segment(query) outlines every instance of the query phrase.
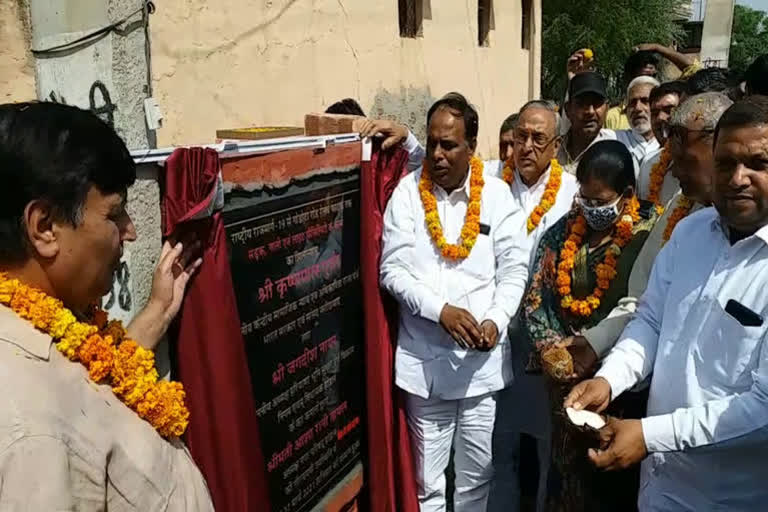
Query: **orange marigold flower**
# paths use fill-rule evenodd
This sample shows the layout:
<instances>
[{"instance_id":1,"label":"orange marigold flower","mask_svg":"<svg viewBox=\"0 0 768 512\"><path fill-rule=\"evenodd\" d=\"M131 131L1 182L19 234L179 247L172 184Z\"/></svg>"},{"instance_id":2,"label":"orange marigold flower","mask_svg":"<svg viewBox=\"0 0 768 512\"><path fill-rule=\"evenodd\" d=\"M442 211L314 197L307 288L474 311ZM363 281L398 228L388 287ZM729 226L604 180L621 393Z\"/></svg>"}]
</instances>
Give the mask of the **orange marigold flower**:
<instances>
[{"instance_id":1,"label":"orange marigold flower","mask_svg":"<svg viewBox=\"0 0 768 512\"><path fill-rule=\"evenodd\" d=\"M79 347L77 353L78 358L88 369L90 377L94 382L99 382L105 379L111 372L113 367L115 356L115 350L112 337L103 337L98 334L93 334L86 339Z\"/></svg>"},{"instance_id":2,"label":"orange marigold flower","mask_svg":"<svg viewBox=\"0 0 768 512\"><path fill-rule=\"evenodd\" d=\"M469 256L471 250L474 246L479 232L479 225L480 221L482 189L484 185L482 160L473 156L470 162L470 202L467 207L464 226L461 231L460 239L457 244L448 244L444 239L442 227L437 210L437 203L432 190L432 185L426 159L419 184L420 194L425 215L425 221L434 243L444 257L451 260L464 259Z\"/></svg>"}]
</instances>

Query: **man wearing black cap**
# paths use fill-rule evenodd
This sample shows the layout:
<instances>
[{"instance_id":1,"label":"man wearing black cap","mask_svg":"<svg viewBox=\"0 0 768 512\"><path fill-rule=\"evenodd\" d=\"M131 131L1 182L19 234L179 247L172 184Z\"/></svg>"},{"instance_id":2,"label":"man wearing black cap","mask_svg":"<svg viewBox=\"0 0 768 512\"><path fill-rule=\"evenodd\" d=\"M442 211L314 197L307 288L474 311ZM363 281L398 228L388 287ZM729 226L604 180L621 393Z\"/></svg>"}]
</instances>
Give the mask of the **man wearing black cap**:
<instances>
[{"instance_id":1,"label":"man wearing black cap","mask_svg":"<svg viewBox=\"0 0 768 512\"><path fill-rule=\"evenodd\" d=\"M566 112L572 126L565 136L557 157L559 162L567 172L574 174L583 153L593 144L601 140L617 140L625 145L633 156L636 177L642 165L660 149L651 128L649 97L651 90L660 84L654 78L645 76L637 78L631 82L627 90L628 113L631 119L632 130L615 130L603 129L608 105L605 79L598 73L589 71L574 75L569 84L568 99L566 106Z\"/></svg>"},{"instance_id":2,"label":"man wearing black cap","mask_svg":"<svg viewBox=\"0 0 768 512\"><path fill-rule=\"evenodd\" d=\"M605 80L599 73L590 71L577 74L570 81L568 93L568 99L565 108L571 126L564 139L557 156L559 162L567 172L574 174L579 161L584 152L595 142L606 139L617 139L614 131L603 129L608 103Z\"/></svg>"}]
</instances>

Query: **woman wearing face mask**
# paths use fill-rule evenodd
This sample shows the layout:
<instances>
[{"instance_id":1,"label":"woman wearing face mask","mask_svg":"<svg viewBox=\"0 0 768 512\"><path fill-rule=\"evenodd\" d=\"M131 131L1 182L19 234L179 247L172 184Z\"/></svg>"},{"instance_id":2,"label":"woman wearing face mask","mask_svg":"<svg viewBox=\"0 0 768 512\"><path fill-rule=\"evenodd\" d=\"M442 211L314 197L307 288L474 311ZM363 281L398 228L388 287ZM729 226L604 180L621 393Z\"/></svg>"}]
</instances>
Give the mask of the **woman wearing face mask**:
<instances>
[{"instance_id":1,"label":"woman wearing face mask","mask_svg":"<svg viewBox=\"0 0 768 512\"><path fill-rule=\"evenodd\" d=\"M552 414L552 459L548 477L547 510L575 512L584 511L635 510L638 484L638 472L597 473L588 461L584 434L572 429L562 407L563 399L576 382L573 377L573 360L561 341L597 324L616 306L619 299L626 296L629 276L634 262L656 219L656 211L650 203L639 202L635 193L635 177L632 157L624 145L616 141L601 141L589 148L578 165L577 174L580 189L571 212L547 231L538 247L528 289L520 311L522 325L530 354L527 372L543 372L549 377ZM642 395L627 393L615 402L608 414L625 417L640 416L646 407Z\"/></svg>"}]
</instances>

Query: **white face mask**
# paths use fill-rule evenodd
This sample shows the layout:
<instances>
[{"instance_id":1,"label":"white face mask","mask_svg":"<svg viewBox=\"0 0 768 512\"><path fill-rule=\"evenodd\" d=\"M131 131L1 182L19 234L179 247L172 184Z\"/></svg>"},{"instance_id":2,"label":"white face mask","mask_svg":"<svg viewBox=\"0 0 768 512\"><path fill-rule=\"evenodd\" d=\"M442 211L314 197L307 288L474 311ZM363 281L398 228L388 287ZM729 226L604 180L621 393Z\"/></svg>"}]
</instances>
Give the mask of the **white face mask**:
<instances>
[{"instance_id":1,"label":"white face mask","mask_svg":"<svg viewBox=\"0 0 768 512\"><path fill-rule=\"evenodd\" d=\"M601 231L607 229L615 223L619 217L620 213L618 206L621 196L611 204L602 206L595 207L587 205L582 198L578 198L578 202L586 221L590 228L595 231Z\"/></svg>"}]
</instances>

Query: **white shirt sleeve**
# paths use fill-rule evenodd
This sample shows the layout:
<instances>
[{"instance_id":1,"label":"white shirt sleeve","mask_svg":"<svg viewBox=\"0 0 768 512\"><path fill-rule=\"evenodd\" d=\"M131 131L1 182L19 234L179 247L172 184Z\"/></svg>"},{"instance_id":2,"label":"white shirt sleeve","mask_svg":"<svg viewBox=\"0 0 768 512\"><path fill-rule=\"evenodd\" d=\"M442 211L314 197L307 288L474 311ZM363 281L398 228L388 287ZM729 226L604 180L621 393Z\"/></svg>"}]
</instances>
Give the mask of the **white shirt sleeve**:
<instances>
[{"instance_id":1,"label":"white shirt sleeve","mask_svg":"<svg viewBox=\"0 0 768 512\"><path fill-rule=\"evenodd\" d=\"M763 340L757 369L753 373L753 384L749 391L710 401L695 407L677 409L672 413L644 418L642 422L643 433L648 452L678 451L720 443L746 435L768 426L768 348Z\"/></svg>"},{"instance_id":2,"label":"white shirt sleeve","mask_svg":"<svg viewBox=\"0 0 768 512\"><path fill-rule=\"evenodd\" d=\"M411 176L403 178L400 185L394 191L385 211L382 241L382 254L380 268L380 283L400 304L414 315L419 316L437 323L443 308L447 301L419 278L413 264L416 257L415 244L415 221L413 213L420 206L413 204L405 181L411 179Z\"/></svg>"},{"instance_id":3,"label":"white shirt sleeve","mask_svg":"<svg viewBox=\"0 0 768 512\"><path fill-rule=\"evenodd\" d=\"M408 172L412 172L418 169L422 164L426 154L424 149L410 130L407 139L403 142L402 147L408 152L409 158L408 156L407 168Z\"/></svg>"},{"instance_id":4,"label":"white shirt sleeve","mask_svg":"<svg viewBox=\"0 0 768 512\"><path fill-rule=\"evenodd\" d=\"M607 356L603 365L595 376L605 378L610 384L613 398L617 397L626 390L645 379L652 371L655 359L667 293L674 270L673 258L677 242L674 236L657 256L648 285L640 301L635 317L631 320L622 334L620 340Z\"/></svg>"},{"instance_id":5,"label":"white shirt sleeve","mask_svg":"<svg viewBox=\"0 0 768 512\"><path fill-rule=\"evenodd\" d=\"M526 219L524 211L516 205L507 187L505 187L505 195L509 195L508 199L494 206L499 210L495 220L497 224L493 240L496 263L496 286L492 303L484 318L494 321L500 334L505 333L512 317L517 310L526 288L531 247L531 236L527 236Z\"/></svg>"}]
</instances>

